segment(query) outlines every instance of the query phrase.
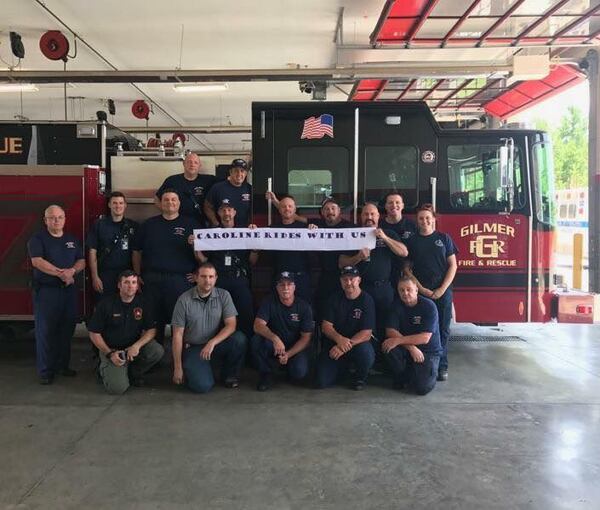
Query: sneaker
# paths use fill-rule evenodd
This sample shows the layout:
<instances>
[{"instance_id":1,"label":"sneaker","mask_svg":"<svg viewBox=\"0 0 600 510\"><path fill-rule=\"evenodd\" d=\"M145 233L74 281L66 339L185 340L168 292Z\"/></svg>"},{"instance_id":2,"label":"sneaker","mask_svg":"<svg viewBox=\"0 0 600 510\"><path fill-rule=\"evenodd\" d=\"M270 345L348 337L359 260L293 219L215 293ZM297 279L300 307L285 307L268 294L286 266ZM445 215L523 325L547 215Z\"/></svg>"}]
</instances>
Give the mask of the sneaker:
<instances>
[{"instance_id":1,"label":"sneaker","mask_svg":"<svg viewBox=\"0 0 600 510\"><path fill-rule=\"evenodd\" d=\"M239 387L239 381L237 377L228 377L225 381L224 383L225 387L230 389L234 389Z\"/></svg>"},{"instance_id":2,"label":"sneaker","mask_svg":"<svg viewBox=\"0 0 600 510\"><path fill-rule=\"evenodd\" d=\"M271 388L272 384L272 382L270 374L264 374L260 376L257 386L257 391L261 391L262 392L267 391Z\"/></svg>"},{"instance_id":3,"label":"sneaker","mask_svg":"<svg viewBox=\"0 0 600 510\"><path fill-rule=\"evenodd\" d=\"M363 390L365 386L365 382L361 380L357 380L353 383L352 388L353 390L357 391L361 391Z\"/></svg>"},{"instance_id":4,"label":"sneaker","mask_svg":"<svg viewBox=\"0 0 600 510\"><path fill-rule=\"evenodd\" d=\"M61 370L60 374L63 376L68 377L75 377L77 374L78 373L74 370L70 368L66 368L62 370Z\"/></svg>"},{"instance_id":5,"label":"sneaker","mask_svg":"<svg viewBox=\"0 0 600 510\"><path fill-rule=\"evenodd\" d=\"M145 381L143 377L136 377L131 379L131 385L135 387L144 387L145 385Z\"/></svg>"},{"instance_id":6,"label":"sneaker","mask_svg":"<svg viewBox=\"0 0 600 510\"><path fill-rule=\"evenodd\" d=\"M437 381L447 381L448 379L448 370L446 369L440 369L438 370Z\"/></svg>"}]
</instances>

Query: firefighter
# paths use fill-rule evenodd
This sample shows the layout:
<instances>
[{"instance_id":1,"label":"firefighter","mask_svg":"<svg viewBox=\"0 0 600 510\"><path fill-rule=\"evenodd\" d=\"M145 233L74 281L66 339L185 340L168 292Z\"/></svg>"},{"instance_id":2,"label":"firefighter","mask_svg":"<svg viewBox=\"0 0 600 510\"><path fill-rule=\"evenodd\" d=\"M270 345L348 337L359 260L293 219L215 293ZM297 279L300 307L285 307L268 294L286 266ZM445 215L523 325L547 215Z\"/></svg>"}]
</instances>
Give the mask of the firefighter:
<instances>
[{"instance_id":1,"label":"firefighter","mask_svg":"<svg viewBox=\"0 0 600 510\"><path fill-rule=\"evenodd\" d=\"M395 231L376 228L376 245L375 249L364 248L353 254L342 254L339 258L339 267L356 266L360 272L362 280L362 288L374 299L376 310L376 334L379 339L383 336L384 332L383 324L394 298L394 291L391 283L393 266L397 257L405 257L409 254L406 247L401 241ZM361 227L377 227L380 216L376 204L368 203L361 208Z\"/></svg>"},{"instance_id":2,"label":"firefighter","mask_svg":"<svg viewBox=\"0 0 600 510\"><path fill-rule=\"evenodd\" d=\"M77 287L75 283L75 276L86 268L81 242L74 236L64 231L65 221L65 212L59 205L51 205L45 210L44 217L45 228L34 234L28 243L28 252L33 268L33 299L36 347L36 365L40 384L52 384L55 375L59 374L69 377L75 376L76 372L70 368L71 342L77 319Z\"/></svg>"},{"instance_id":3,"label":"firefighter","mask_svg":"<svg viewBox=\"0 0 600 510\"><path fill-rule=\"evenodd\" d=\"M118 294L105 297L96 308L88 326L91 341L99 351L100 360L98 373L107 392L111 394L123 394L131 384L138 387L144 385L143 374L160 361L164 353L163 347L155 341L156 330L151 308L143 295L138 293L139 285L138 275L131 270L125 270L118 276Z\"/></svg>"},{"instance_id":4,"label":"firefighter","mask_svg":"<svg viewBox=\"0 0 600 510\"><path fill-rule=\"evenodd\" d=\"M410 264L407 268L407 273L415 278L420 294L433 300L436 305L438 311L441 346L443 351L439 362L438 381L444 381L448 379L448 341L450 333L450 325L452 313L452 285L457 269L457 262L456 255L458 251L451 237L435 230L435 212L431 204L423 204L417 211L417 217L418 233L407 240L410 256Z\"/></svg>"},{"instance_id":5,"label":"firefighter","mask_svg":"<svg viewBox=\"0 0 600 510\"><path fill-rule=\"evenodd\" d=\"M164 326L170 321L176 301L181 294L192 287L194 283L194 275L200 256L193 249L193 230L201 227L198 221L179 214L180 200L176 190L167 187L161 195L161 204L162 214L150 218L140 225L133 245L133 267L135 272L143 276L144 291L150 294L156 308L157 340L162 343L164 336Z\"/></svg>"},{"instance_id":6,"label":"firefighter","mask_svg":"<svg viewBox=\"0 0 600 510\"><path fill-rule=\"evenodd\" d=\"M258 252L247 250L223 250L221 251L211 251L199 254L202 262L209 261L215 266L219 280L219 287L225 289L230 293L238 313L238 319L239 327L249 339L252 335L253 313L254 309L251 288L251 267L255 265L258 258ZM234 228L236 211L229 199L223 199L217 211L220 221L220 228ZM255 225L249 226L256 229Z\"/></svg>"},{"instance_id":7,"label":"firefighter","mask_svg":"<svg viewBox=\"0 0 600 510\"><path fill-rule=\"evenodd\" d=\"M267 391L272 386L272 374L274 367L278 365L287 368L289 378L294 382L299 382L307 377L309 366L309 347L314 328L313 315L310 305L305 301L295 296L295 286L293 274L287 272L283 272L278 275L275 291L262 302L254 322L254 330L256 334L252 337L251 344L252 356L256 367L259 372L258 391Z\"/></svg>"},{"instance_id":8,"label":"firefighter","mask_svg":"<svg viewBox=\"0 0 600 510\"><path fill-rule=\"evenodd\" d=\"M252 197L252 187L246 180L248 172L248 165L246 161L242 159L234 159L231 164L228 178L224 181L215 183L211 188L204 203L204 212L211 226L216 227L220 224L217 215L217 210L219 206L224 199L228 199L237 212L235 222L235 227L246 227L250 224Z\"/></svg>"},{"instance_id":9,"label":"firefighter","mask_svg":"<svg viewBox=\"0 0 600 510\"><path fill-rule=\"evenodd\" d=\"M285 272L292 273L295 283L296 295L309 303L311 302L310 268L309 251L298 251L274 250L271 252L274 262L274 267L275 275ZM273 228L297 228L301 229L314 228L314 225L309 225L296 219L296 203L294 198L290 195L283 195L279 200L278 208L280 216L280 220L275 222L270 226Z\"/></svg>"},{"instance_id":10,"label":"firefighter","mask_svg":"<svg viewBox=\"0 0 600 510\"><path fill-rule=\"evenodd\" d=\"M132 245L139 223L124 217L127 207L127 200L123 193L116 191L109 194L108 205L110 215L99 219L92 228L88 236L87 243L89 249L88 256L89 267L92 280L92 285L95 292L96 302L100 301L105 296L115 294L117 290L118 275L123 271L132 268Z\"/></svg>"},{"instance_id":11,"label":"firefighter","mask_svg":"<svg viewBox=\"0 0 600 510\"><path fill-rule=\"evenodd\" d=\"M318 253L321 269L321 271L316 293L316 311L319 315L320 320L323 310L332 294L341 291L339 276L338 260L340 252L323 250ZM341 208L335 199L331 197L327 197L322 201L320 211L321 217L313 223L319 228L353 228L355 225L341 216Z\"/></svg>"},{"instance_id":12,"label":"firefighter","mask_svg":"<svg viewBox=\"0 0 600 510\"><path fill-rule=\"evenodd\" d=\"M236 318L237 312L230 295L226 290L215 287L217 280L217 273L214 266L208 261L199 266L196 277L196 286L180 296L175 307L172 319L173 335L173 360L174 364L173 381L176 385L185 383L190 390L197 393L205 393L211 390L214 385L214 379L211 361L221 362L221 372L224 385L228 388L237 388L239 384L239 375L245 356L247 340L244 334L236 329Z\"/></svg>"},{"instance_id":13,"label":"firefighter","mask_svg":"<svg viewBox=\"0 0 600 510\"><path fill-rule=\"evenodd\" d=\"M379 227L385 230L391 230L395 231L403 242L417 232L417 227L414 221L403 216L404 202L402 195L397 192L390 192L385 195L382 201L384 205L385 214L379 219ZM395 290L398 281L402 274L406 258L401 257L395 258L392 274L392 286Z\"/></svg>"},{"instance_id":14,"label":"firefighter","mask_svg":"<svg viewBox=\"0 0 600 510\"><path fill-rule=\"evenodd\" d=\"M319 389L331 386L337 381L341 369L347 369L349 364L353 364L355 368L355 375L352 384L352 388L358 391L363 389L367 381L368 373L375 360L375 352L370 340L375 326L375 306L372 298L360 287L361 279L359 271L355 266L342 267L340 279L342 290L332 296L325 311L321 325L321 329L323 337L323 347L318 360L316 385Z\"/></svg>"},{"instance_id":15,"label":"firefighter","mask_svg":"<svg viewBox=\"0 0 600 510\"><path fill-rule=\"evenodd\" d=\"M155 203L160 209L160 198L165 189L175 189L179 194L181 203L180 210L181 215L190 217L199 222L204 226L206 222L206 217L204 213L204 204L207 193L216 180L214 175L200 173L202 166L201 161L197 154L189 152L183 161L184 172L180 174L175 174L167 177L156 193L155 199Z\"/></svg>"},{"instance_id":16,"label":"firefighter","mask_svg":"<svg viewBox=\"0 0 600 510\"><path fill-rule=\"evenodd\" d=\"M419 295L417 286L413 279L404 275L399 281L397 287L399 297L395 301L391 309L386 322L386 338L381 345L382 350L392 370L395 389L401 389L408 385L419 395L424 395L428 393L435 387L442 350L439 331L438 314L436 306L429 298Z\"/></svg>"}]
</instances>

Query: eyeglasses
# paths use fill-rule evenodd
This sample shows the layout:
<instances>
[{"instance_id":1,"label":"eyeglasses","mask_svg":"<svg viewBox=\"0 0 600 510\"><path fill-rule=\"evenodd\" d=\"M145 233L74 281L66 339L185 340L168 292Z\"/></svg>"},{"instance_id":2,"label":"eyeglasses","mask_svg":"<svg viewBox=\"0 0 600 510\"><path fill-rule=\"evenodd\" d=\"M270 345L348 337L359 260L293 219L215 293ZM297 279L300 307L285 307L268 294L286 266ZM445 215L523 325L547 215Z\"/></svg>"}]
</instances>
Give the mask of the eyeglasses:
<instances>
[{"instance_id":1,"label":"eyeglasses","mask_svg":"<svg viewBox=\"0 0 600 510\"><path fill-rule=\"evenodd\" d=\"M52 221L64 220L65 218L65 216L63 215L59 216L46 216L45 218Z\"/></svg>"}]
</instances>

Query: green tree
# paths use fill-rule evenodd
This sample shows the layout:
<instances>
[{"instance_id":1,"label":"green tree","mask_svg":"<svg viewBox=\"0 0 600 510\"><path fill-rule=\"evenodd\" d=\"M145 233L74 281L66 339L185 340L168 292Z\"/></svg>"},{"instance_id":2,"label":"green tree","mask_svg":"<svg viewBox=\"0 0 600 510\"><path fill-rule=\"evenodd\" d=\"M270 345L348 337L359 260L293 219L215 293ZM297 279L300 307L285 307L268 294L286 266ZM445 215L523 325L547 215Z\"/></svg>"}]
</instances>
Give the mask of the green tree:
<instances>
[{"instance_id":1,"label":"green tree","mask_svg":"<svg viewBox=\"0 0 600 510\"><path fill-rule=\"evenodd\" d=\"M551 128L546 119L535 120L536 128L549 132L552 140L555 172L555 189L564 189L582 187L586 187L588 179L588 129L587 118L580 109L574 106L569 106L567 112L561 119L557 127Z\"/></svg>"}]
</instances>

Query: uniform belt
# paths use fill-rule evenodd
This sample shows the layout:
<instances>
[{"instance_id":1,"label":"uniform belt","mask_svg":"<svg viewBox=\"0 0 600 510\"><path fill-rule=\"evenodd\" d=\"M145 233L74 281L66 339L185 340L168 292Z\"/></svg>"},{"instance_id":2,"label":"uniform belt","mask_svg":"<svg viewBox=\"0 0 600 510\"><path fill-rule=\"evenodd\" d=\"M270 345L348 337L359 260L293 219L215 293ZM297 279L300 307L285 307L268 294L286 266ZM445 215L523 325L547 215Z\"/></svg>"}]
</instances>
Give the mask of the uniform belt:
<instances>
[{"instance_id":1,"label":"uniform belt","mask_svg":"<svg viewBox=\"0 0 600 510\"><path fill-rule=\"evenodd\" d=\"M386 283L391 285L389 280L373 280L375 281L371 281L365 282L365 285L369 285L371 286L378 287L386 284Z\"/></svg>"},{"instance_id":2,"label":"uniform belt","mask_svg":"<svg viewBox=\"0 0 600 510\"><path fill-rule=\"evenodd\" d=\"M232 270L226 271L225 270L224 275L232 278L246 277L248 276L247 271L242 269L237 269L239 270Z\"/></svg>"}]
</instances>

